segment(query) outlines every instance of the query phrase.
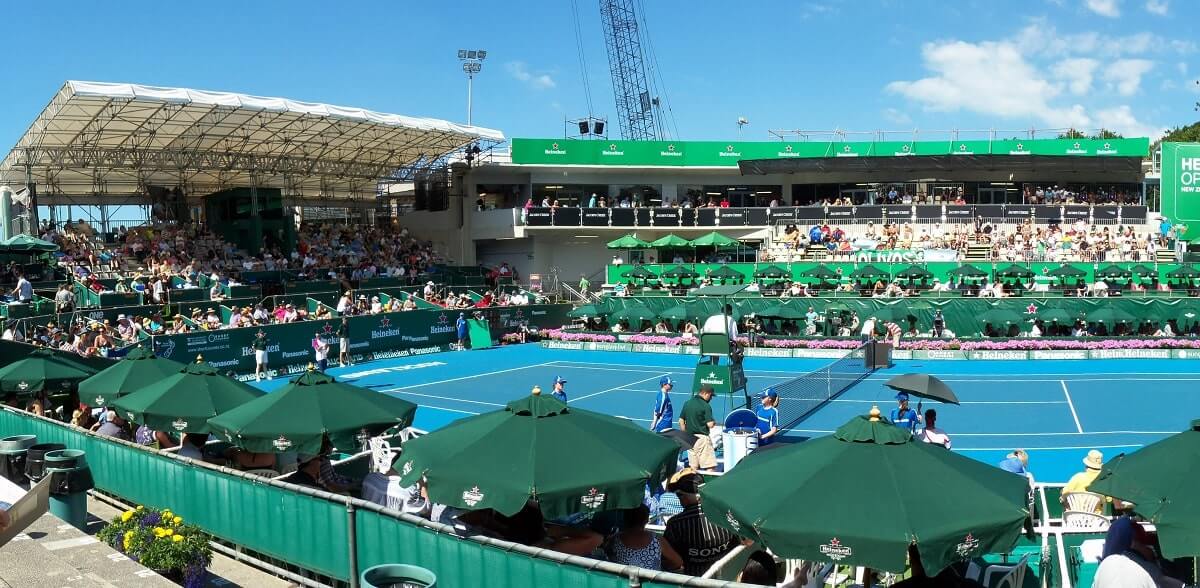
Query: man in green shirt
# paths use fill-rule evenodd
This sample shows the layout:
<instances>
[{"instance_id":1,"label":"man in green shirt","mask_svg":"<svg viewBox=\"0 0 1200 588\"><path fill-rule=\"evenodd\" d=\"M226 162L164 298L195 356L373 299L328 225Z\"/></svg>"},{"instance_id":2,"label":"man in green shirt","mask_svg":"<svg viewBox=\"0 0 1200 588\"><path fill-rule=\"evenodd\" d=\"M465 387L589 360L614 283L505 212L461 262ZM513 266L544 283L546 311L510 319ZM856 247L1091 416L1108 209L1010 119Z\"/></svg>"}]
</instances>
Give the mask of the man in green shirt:
<instances>
[{"instance_id":1,"label":"man in green shirt","mask_svg":"<svg viewBox=\"0 0 1200 588\"><path fill-rule=\"evenodd\" d=\"M579 284L579 290L585 300L588 298L588 291L590 287L590 283L585 275L581 275L581 278Z\"/></svg>"},{"instance_id":2,"label":"man in green shirt","mask_svg":"<svg viewBox=\"0 0 1200 588\"><path fill-rule=\"evenodd\" d=\"M715 470L717 464L714 446L710 436L712 429L716 427L710 402L715 390L709 385L704 383L696 394L683 405L679 421L679 425L681 430L696 437L696 441L689 453L688 459L691 466L699 470Z\"/></svg>"}]
</instances>

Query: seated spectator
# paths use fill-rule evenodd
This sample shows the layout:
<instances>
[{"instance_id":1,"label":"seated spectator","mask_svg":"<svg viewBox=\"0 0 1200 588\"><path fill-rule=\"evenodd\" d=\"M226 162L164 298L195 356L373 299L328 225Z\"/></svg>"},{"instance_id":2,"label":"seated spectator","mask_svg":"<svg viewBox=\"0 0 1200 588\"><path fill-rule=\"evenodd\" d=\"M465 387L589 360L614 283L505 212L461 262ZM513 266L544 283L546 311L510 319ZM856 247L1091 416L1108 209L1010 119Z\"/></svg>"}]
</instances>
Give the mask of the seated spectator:
<instances>
[{"instance_id":1,"label":"seated spectator","mask_svg":"<svg viewBox=\"0 0 1200 588\"><path fill-rule=\"evenodd\" d=\"M115 408L110 408L106 411L104 422L100 425L96 431L98 435L110 437L127 441L131 440L128 428L127 422L120 416Z\"/></svg>"},{"instance_id":2,"label":"seated spectator","mask_svg":"<svg viewBox=\"0 0 1200 588\"><path fill-rule=\"evenodd\" d=\"M772 555L765 551L758 550L751 553L737 578L737 582L745 584L767 586L776 586L776 581L779 572L777 563Z\"/></svg>"},{"instance_id":3,"label":"seated spectator","mask_svg":"<svg viewBox=\"0 0 1200 588\"><path fill-rule=\"evenodd\" d=\"M1162 571L1152 545L1153 541L1143 527L1127 517L1121 517L1111 524L1106 537L1101 561L1096 571L1092 584L1093 588L1158 588L1168 586L1184 586L1183 582L1165 576Z\"/></svg>"},{"instance_id":4,"label":"seated spectator","mask_svg":"<svg viewBox=\"0 0 1200 588\"><path fill-rule=\"evenodd\" d=\"M663 537L683 559L683 573L695 576L703 575L713 563L722 558L739 544L739 538L729 531L712 523L705 515L702 508L699 493L703 478L693 470L687 468L675 474L666 488L677 495L684 510L668 519Z\"/></svg>"},{"instance_id":5,"label":"seated spectator","mask_svg":"<svg viewBox=\"0 0 1200 588\"><path fill-rule=\"evenodd\" d=\"M1094 449L1089 451L1087 455L1083 460L1085 467L1084 471L1074 474L1063 488L1060 497L1060 502L1064 505L1068 504L1068 494L1079 492L1088 492L1088 487L1100 474L1103 464L1103 453ZM1105 502L1099 502L1094 510L1095 514L1103 514ZM1111 498L1106 497L1107 501L1111 502Z\"/></svg>"},{"instance_id":6,"label":"seated spectator","mask_svg":"<svg viewBox=\"0 0 1200 588\"><path fill-rule=\"evenodd\" d=\"M319 483L320 469L320 460L318 455L308 454L299 454L297 459L298 467L297 471L290 475L286 481L297 485L318 489L323 489Z\"/></svg>"},{"instance_id":7,"label":"seated spectator","mask_svg":"<svg viewBox=\"0 0 1200 588\"><path fill-rule=\"evenodd\" d=\"M649 508L643 505L624 511L621 531L611 537L604 545L604 551L609 561L622 565L629 565L651 570L675 571L683 567L683 560L666 539L646 529L649 519Z\"/></svg>"},{"instance_id":8,"label":"seated spectator","mask_svg":"<svg viewBox=\"0 0 1200 588\"><path fill-rule=\"evenodd\" d=\"M941 446L951 450L951 441L948 435L942 430L936 427L937 414L935 409L927 409L925 412L925 427L918 433L917 438L920 441Z\"/></svg>"},{"instance_id":9,"label":"seated spectator","mask_svg":"<svg viewBox=\"0 0 1200 588\"><path fill-rule=\"evenodd\" d=\"M1018 449L1007 455L1005 459L998 464L1000 468L1010 472L1025 475L1029 474L1028 466L1029 457L1026 451L1022 449Z\"/></svg>"}]
</instances>

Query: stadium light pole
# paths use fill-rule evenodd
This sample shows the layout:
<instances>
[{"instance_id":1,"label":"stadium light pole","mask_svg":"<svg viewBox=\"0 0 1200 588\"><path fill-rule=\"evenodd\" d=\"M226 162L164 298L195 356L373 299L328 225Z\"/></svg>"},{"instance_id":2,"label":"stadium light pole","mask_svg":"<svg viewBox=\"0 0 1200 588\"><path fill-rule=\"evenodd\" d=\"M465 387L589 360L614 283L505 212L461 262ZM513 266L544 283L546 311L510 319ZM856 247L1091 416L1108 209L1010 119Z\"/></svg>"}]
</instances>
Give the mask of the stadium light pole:
<instances>
[{"instance_id":1,"label":"stadium light pole","mask_svg":"<svg viewBox=\"0 0 1200 588\"><path fill-rule=\"evenodd\" d=\"M460 49L457 53L459 58L462 63L462 70L467 75L468 79L467 114L467 122L468 126L472 125L472 101L473 77L481 71L482 61L486 58L487 52L484 50L466 50Z\"/></svg>"}]
</instances>

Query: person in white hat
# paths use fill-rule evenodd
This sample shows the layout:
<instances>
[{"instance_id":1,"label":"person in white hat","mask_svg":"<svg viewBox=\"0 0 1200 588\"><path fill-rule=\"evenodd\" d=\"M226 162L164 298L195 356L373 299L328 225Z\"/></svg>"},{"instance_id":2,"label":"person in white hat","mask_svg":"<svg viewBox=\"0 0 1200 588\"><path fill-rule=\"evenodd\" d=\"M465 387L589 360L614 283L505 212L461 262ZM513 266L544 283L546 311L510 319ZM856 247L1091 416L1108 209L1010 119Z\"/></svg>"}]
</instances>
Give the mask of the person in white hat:
<instances>
[{"instance_id":1,"label":"person in white hat","mask_svg":"<svg viewBox=\"0 0 1200 588\"><path fill-rule=\"evenodd\" d=\"M1073 475L1061 492L1061 502L1066 506L1069 501L1069 493L1089 492L1088 487L1100 474L1104 461L1102 452L1094 449L1089 451L1083 461L1086 470ZM1106 501L1098 501L1094 509L1095 514L1103 514L1105 502L1111 502L1112 498L1106 497Z\"/></svg>"}]
</instances>

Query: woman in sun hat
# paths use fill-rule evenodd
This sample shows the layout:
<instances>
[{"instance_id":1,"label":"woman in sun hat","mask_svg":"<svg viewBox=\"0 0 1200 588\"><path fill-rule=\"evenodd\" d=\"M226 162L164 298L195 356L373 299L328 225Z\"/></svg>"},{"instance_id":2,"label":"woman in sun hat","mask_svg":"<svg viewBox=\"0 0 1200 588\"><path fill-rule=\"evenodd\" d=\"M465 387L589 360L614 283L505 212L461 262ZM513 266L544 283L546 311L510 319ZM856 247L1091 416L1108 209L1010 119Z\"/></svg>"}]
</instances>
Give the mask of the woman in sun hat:
<instances>
[{"instance_id":1,"label":"woman in sun hat","mask_svg":"<svg viewBox=\"0 0 1200 588\"><path fill-rule=\"evenodd\" d=\"M1099 475L1103 466L1103 454L1099 450L1091 449L1082 461L1085 467L1084 471L1074 474L1062 489L1060 499L1065 506L1068 502L1068 495L1072 493L1087 492L1090 485ZM1106 497L1106 501L1098 501L1094 509L1095 514L1103 514L1105 502L1111 502L1111 498Z\"/></svg>"}]
</instances>

